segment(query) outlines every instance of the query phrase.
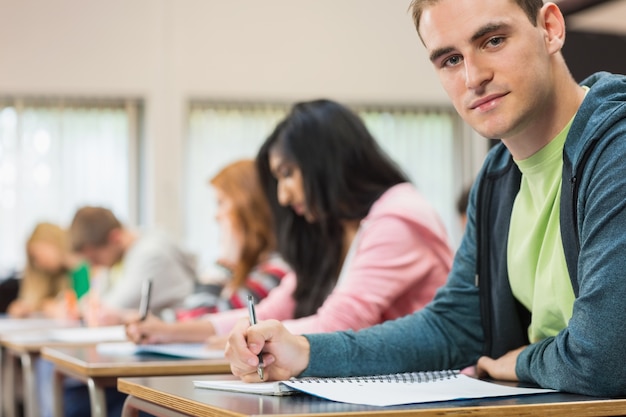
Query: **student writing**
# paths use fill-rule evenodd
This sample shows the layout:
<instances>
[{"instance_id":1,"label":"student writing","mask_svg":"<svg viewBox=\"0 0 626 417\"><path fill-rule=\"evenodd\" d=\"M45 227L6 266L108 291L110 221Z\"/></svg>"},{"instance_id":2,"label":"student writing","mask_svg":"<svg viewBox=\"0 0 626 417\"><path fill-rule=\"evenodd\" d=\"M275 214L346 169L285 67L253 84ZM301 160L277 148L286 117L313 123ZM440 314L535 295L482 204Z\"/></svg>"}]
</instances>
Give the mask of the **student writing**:
<instances>
[{"instance_id":1,"label":"student writing","mask_svg":"<svg viewBox=\"0 0 626 417\"><path fill-rule=\"evenodd\" d=\"M78 256L70 251L68 240L67 231L55 224L43 222L37 224L28 239L26 246L27 263L22 276L18 298L11 303L8 308L8 315L20 318L36 315L42 315L47 317L77 319L81 316L76 302L89 288L89 268Z\"/></svg>"},{"instance_id":2,"label":"student writing","mask_svg":"<svg viewBox=\"0 0 626 417\"><path fill-rule=\"evenodd\" d=\"M276 241L273 231L270 207L262 191L253 159L241 159L228 164L209 180L216 197L217 209L215 218L219 227L219 254L213 269L199 276L200 283L196 286L194 293L185 299L183 307L176 310L177 320L182 321L200 317L210 313L230 310L245 307L248 295L257 302L266 297L280 282L290 269L276 251ZM154 320L154 326L159 326L159 322Z\"/></svg>"},{"instance_id":3,"label":"student writing","mask_svg":"<svg viewBox=\"0 0 626 417\"><path fill-rule=\"evenodd\" d=\"M251 327L243 320L230 335L227 353L234 373L249 381L257 381L257 354L262 350L266 379L285 379L294 375L338 376L455 368L477 363L478 371L499 379L530 381L548 388L589 395L616 396L626 395L626 368L622 367L626 337L623 302L626 297L625 267L626 225L626 76L596 73L578 85L571 76L561 52L565 37L564 18L556 4L539 0L414 0L411 7L417 30L443 86L461 117L484 137L503 139L489 154L470 194L467 228L447 283L427 307L409 316L361 331L294 336L277 322L263 322Z\"/></svg>"},{"instance_id":4,"label":"student writing","mask_svg":"<svg viewBox=\"0 0 626 417\"><path fill-rule=\"evenodd\" d=\"M110 209L102 207L85 206L77 210L71 224L69 234L72 248L83 256L91 265L102 267L105 271L102 278L107 280L91 290L85 315L89 325L111 325L124 323L130 315L135 315L140 303L141 291L144 280L148 279L152 281L151 310L157 313L165 309L181 306L184 299L192 292L196 277L195 264L191 256L181 248L164 233L157 230L135 230L122 224Z\"/></svg>"},{"instance_id":5,"label":"student writing","mask_svg":"<svg viewBox=\"0 0 626 417\"><path fill-rule=\"evenodd\" d=\"M128 329L140 328L142 337L136 340L147 343L182 341L204 341L208 335L203 333L205 324L195 321L209 314L245 307L248 295L257 301L266 297L280 282L290 269L276 251L276 240L273 232L270 208L261 187L254 160L250 159L243 159L231 163L222 168L209 181L215 193L217 207L216 218L220 231L219 253L215 268L209 273L201 274L193 294L185 298L183 306L175 309L177 322L167 322L154 315L148 316L145 322L138 324L131 320ZM222 341L213 340L216 348ZM197 326L202 328L198 334Z\"/></svg>"},{"instance_id":6,"label":"student writing","mask_svg":"<svg viewBox=\"0 0 626 417\"><path fill-rule=\"evenodd\" d=\"M433 208L380 148L359 117L344 106L329 100L317 100L295 104L285 119L280 122L259 150L256 160L263 189L272 209L278 252L294 270L256 306L257 319L279 319L294 332L324 332L342 329L359 329L418 310L430 301L447 276L452 256L444 226ZM240 317L247 317L246 308L207 316L205 320L185 324L186 333L177 332L176 341L189 341L228 333ZM132 340L174 341L171 331L166 338L150 330L148 322L130 324L126 331Z\"/></svg>"},{"instance_id":7,"label":"student writing","mask_svg":"<svg viewBox=\"0 0 626 417\"><path fill-rule=\"evenodd\" d=\"M103 207L85 206L77 210L71 223L69 234L72 248L85 257L91 265L103 268L105 283L95 286L89 293L84 314L88 325L100 326L121 324L138 315L143 285L148 279L152 284L149 307L156 315L166 309L182 306L183 301L192 291L196 281L195 264L191 256L180 247L164 232L157 230L135 230L122 224L111 210ZM79 380L68 378L63 382L63 399L66 417L83 416L90 413L88 387ZM126 395L109 386L105 391L109 416L119 416ZM50 387L53 368L49 361L41 361L39 372L42 393L53 392ZM52 410L48 398L43 398L41 410Z\"/></svg>"}]
</instances>

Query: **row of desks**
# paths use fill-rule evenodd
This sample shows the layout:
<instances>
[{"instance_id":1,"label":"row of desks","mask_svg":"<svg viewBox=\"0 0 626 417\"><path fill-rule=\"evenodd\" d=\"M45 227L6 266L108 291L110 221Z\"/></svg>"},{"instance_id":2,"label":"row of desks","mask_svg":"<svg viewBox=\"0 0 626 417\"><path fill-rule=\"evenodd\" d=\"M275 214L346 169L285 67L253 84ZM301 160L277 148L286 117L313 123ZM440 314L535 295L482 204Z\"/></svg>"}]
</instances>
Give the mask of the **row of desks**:
<instances>
[{"instance_id":1,"label":"row of desks","mask_svg":"<svg viewBox=\"0 0 626 417\"><path fill-rule=\"evenodd\" d=\"M35 393L34 366L33 358L38 356L41 345L37 348L30 349L30 341L38 337L42 338L37 334L42 334L44 329L70 327L78 326L76 322L68 322L46 319L13 319L2 317L0 321L0 389L2 393L2 406L0 412L3 417L17 417L16 383L19 379L16 372L16 363L18 359L22 367L22 377L25 412L26 416L37 416L36 409L31 409L36 403Z\"/></svg>"},{"instance_id":2,"label":"row of desks","mask_svg":"<svg viewBox=\"0 0 626 417\"><path fill-rule=\"evenodd\" d=\"M206 374L223 374L229 372L230 368L226 360L188 360L155 355L106 355L99 353L95 343L75 342L61 342L50 340L48 331L52 328L77 326L76 323L62 323L50 320L23 320L20 327L14 326L14 320L0 319L0 358L2 365L1 381L2 395L2 414L6 417L18 417L16 388L18 379L18 364L21 369L22 392L25 417L39 417L35 362L40 356L54 364L55 370L53 379L54 401L54 416L63 417L63 380L67 377L72 377L85 382L88 388L93 417L106 417L105 387L116 387L118 377L191 375ZM120 340L109 340L115 342Z\"/></svg>"},{"instance_id":3,"label":"row of desks","mask_svg":"<svg viewBox=\"0 0 626 417\"><path fill-rule=\"evenodd\" d=\"M231 378L226 360L191 360L142 355L110 356L101 354L93 344L79 346L61 342L52 342L45 337L45 332L37 332L35 322L17 329L9 327L5 319L0 319L0 356L2 364L3 417L17 417L15 387L17 363L21 364L25 412L25 417L39 417L35 387L34 361L39 355L55 364L53 385L55 400L54 416L63 417L62 387L64 378L73 377L85 382L88 387L93 417L106 416L105 387L117 386L118 390L129 395L124 406L124 417L136 416L139 411L145 411L156 416L331 416L437 416L452 415L483 416L575 416L609 416L626 415L626 399L603 399L560 393L505 398L423 404L381 408L338 403L306 395L275 397L197 389L193 385L193 379Z\"/></svg>"},{"instance_id":4,"label":"row of desks","mask_svg":"<svg viewBox=\"0 0 626 417\"><path fill-rule=\"evenodd\" d=\"M227 373L230 369L228 363L224 360L197 360L181 359L152 355L107 356L99 353L94 345L62 349L45 347L42 351L42 357L52 362L55 366L54 385L55 411L54 416L59 417L64 416L62 399L63 379L69 376L81 380L87 384L91 403L92 417L106 417L106 405L104 391L106 387L115 387L119 377L192 375L221 374Z\"/></svg>"}]
</instances>

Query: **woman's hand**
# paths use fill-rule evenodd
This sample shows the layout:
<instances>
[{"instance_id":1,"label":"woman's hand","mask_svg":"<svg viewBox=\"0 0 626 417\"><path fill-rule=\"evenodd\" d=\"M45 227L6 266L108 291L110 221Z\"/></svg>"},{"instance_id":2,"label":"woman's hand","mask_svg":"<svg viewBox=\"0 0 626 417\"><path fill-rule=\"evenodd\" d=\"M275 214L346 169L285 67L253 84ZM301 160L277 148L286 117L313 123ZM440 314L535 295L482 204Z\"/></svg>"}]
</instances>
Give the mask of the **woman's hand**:
<instances>
[{"instance_id":1,"label":"woman's hand","mask_svg":"<svg viewBox=\"0 0 626 417\"><path fill-rule=\"evenodd\" d=\"M144 344L167 343L173 342L169 333L169 325L157 317L150 314L145 320L141 321L138 317L128 322L125 326L127 338L137 344Z\"/></svg>"},{"instance_id":2,"label":"woman's hand","mask_svg":"<svg viewBox=\"0 0 626 417\"><path fill-rule=\"evenodd\" d=\"M210 337L206 339L205 345L207 349L218 350L224 350L226 346L228 340L228 336L210 336Z\"/></svg>"},{"instance_id":3,"label":"woman's hand","mask_svg":"<svg viewBox=\"0 0 626 417\"><path fill-rule=\"evenodd\" d=\"M305 337L291 334L279 321L273 320L263 321L251 327L247 319L242 319L237 324L229 336L225 351L226 357L230 360L232 373L247 382L259 382L259 376L256 371L259 361L257 355L263 351L264 380L285 380L298 375L308 366L310 349L309 342Z\"/></svg>"},{"instance_id":4,"label":"woman's hand","mask_svg":"<svg viewBox=\"0 0 626 417\"><path fill-rule=\"evenodd\" d=\"M10 303L7 309L8 315L14 318L23 318L27 317L32 314L33 308L25 301L20 299L16 299Z\"/></svg>"}]
</instances>

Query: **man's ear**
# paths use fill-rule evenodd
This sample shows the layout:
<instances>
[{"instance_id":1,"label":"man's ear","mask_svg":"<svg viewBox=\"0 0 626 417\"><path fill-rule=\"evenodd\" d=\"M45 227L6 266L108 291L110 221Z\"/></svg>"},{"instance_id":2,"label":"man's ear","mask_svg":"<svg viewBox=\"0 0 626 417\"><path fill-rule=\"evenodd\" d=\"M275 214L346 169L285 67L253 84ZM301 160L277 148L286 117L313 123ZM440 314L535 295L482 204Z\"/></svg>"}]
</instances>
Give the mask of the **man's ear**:
<instances>
[{"instance_id":1,"label":"man's ear","mask_svg":"<svg viewBox=\"0 0 626 417\"><path fill-rule=\"evenodd\" d=\"M556 4L548 2L540 10L537 23L545 32L545 39L548 52L552 54L559 52L563 47L565 39L565 23L564 18L559 8Z\"/></svg>"},{"instance_id":2,"label":"man's ear","mask_svg":"<svg viewBox=\"0 0 626 417\"><path fill-rule=\"evenodd\" d=\"M111 244L115 244L117 245L121 243L122 241L122 230L119 228L113 228L109 233L107 237L107 243Z\"/></svg>"}]
</instances>

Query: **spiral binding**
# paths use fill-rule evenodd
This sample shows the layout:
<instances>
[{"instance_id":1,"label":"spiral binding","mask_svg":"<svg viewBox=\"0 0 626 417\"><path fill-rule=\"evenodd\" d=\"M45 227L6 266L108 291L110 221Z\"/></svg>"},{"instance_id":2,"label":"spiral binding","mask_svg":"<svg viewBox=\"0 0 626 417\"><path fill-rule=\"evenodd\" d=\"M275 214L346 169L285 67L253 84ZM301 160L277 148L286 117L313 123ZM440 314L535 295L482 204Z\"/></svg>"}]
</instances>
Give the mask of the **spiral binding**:
<instances>
[{"instance_id":1,"label":"spiral binding","mask_svg":"<svg viewBox=\"0 0 626 417\"><path fill-rule=\"evenodd\" d=\"M316 377L294 378L291 379L292 382L307 384L314 383L391 383L426 383L455 378L459 375L459 370L442 370L440 371L426 371L402 373L367 376L339 377L330 377L324 378Z\"/></svg>"}]
</instances>

